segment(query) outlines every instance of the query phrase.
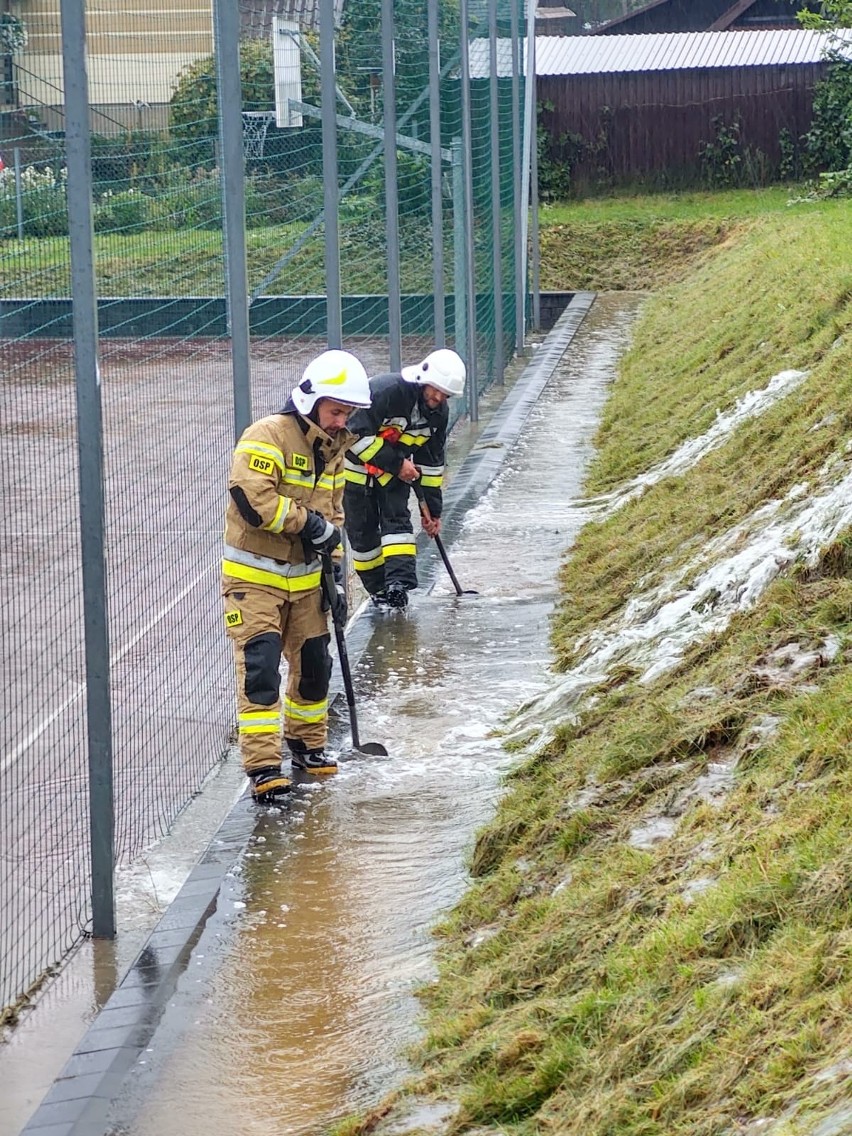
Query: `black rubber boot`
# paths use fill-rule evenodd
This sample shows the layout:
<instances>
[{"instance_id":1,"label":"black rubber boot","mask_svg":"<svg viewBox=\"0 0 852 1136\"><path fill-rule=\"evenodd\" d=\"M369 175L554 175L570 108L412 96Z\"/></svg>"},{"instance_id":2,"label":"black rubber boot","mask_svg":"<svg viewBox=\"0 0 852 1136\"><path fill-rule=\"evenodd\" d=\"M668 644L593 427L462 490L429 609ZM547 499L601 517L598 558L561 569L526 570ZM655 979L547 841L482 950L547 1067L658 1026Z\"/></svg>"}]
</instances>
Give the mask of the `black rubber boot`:
<instances>
[{"instance_id":1,"label":"black rubber boot","mask_svg":"<svg viewBox=\"0 0 852 1136\"><path fill-rule=\"evenodd\" d=\"M403 609L407 607L408 603L408 593L403 584L392 583L387 586L386 591L387 603L390 607L398 609Z\"/></svg>"},{"instance_id":2,"label":"black rubber boot","mask_svg":"<svg viewBox=\"0 0 852 1136\"><path fill-rule=\"evenodd\" d=\"M337 772L338 766L336 760L328 755L323 749L309 749L297 739L286 739L291 752L291 762L294 769L301 770L307 773L320 775L325 774L332 774Z\"/></svg>"},{"instance_id":3,"label":"black rubber boot","mask_svg":"<svg viewBox=\"0 0 852 1136\"><path fill-rule=\"evenodd\" d=\"M384 590L379 592L370 594L370 600L374 607L380 609L385 609L388 605L388 601L387 596Z\"/></svg>"},{"instance_id":4,"label":"black rubber boot","mask_svg":"<svg viewBox=\"0 0 852 1136\"><path fill-rule=\"evenodd\" d=\"M283 775L280 767L267 767L249 774L252 798L258 803L268 803L289 792L291 784L290 779Z\"/></svg>"}]
</instances>

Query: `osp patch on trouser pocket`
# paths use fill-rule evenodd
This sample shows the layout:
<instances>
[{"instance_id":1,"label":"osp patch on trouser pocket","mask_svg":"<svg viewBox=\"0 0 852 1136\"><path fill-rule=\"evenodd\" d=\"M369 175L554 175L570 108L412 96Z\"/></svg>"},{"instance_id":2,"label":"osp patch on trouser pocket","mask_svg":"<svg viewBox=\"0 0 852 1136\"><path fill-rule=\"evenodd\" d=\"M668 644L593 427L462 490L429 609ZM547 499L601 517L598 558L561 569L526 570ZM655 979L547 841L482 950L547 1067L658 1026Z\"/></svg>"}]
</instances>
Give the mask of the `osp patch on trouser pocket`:
<instances>
[{"instance_id":1,"label":"osp patch on trouser pocket","mask_svg":"<svg viewBox=\"0 0 852 1136\"><path fill-rule=\"evenodd\" d=\"M237 719L240 752L246 774L280 768L282 715L279 666L282 652L282 629L288 600L269 589L225 580L223 603L227 635L233 645L236 675ZM228 616L238 613L240 623Z\"/></svg>"},{"instance_id":2,"label":"osp patch on trouser pocket","mask_svg":"<svg viewBox=\"0 0 852 1136\"><path fill-rule=\"evenodd\" d=\"M279 669L281 654L281 636L272 632L268 632L254 637L245 644L243 651L245 672L244 693L249 702L265 706L272 706L278 701L280 685Z\"/></svg>"},{"instance_id":3,"label":"osp patch on trouser pocket","mask_svg":"<svg viewBox=\"0 0 852 1136\"><path fill-rule=\"evenodd\" d=\"M244 626L244 618L241 603L245 598L245 592L227 592L223 598L225 607L224 617L226 630L235 633L239 636L239 629Z\"/></svg>"},{"instance_id":4,"label":"osp patch on trouser pocket","mask_svg":"<svg viewBox=\"0 0 852 1136\"><path fill-rule=\"evenodd\" d=\"M242 626L243 622L242 612L239 609L236 609L225 612L225 622L226 628L236 628Z\"/></svg>"}]
</instances>

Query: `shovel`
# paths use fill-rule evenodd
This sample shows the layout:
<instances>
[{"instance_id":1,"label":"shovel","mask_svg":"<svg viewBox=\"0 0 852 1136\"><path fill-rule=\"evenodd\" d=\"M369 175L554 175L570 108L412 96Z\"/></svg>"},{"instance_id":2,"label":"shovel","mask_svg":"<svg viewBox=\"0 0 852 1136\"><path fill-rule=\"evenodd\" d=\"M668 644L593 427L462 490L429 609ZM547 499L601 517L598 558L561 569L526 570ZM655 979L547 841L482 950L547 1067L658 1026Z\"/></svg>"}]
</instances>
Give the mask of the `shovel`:
<instances>
[{"instance_id":1,"label":"shovel","mask_svg":"<svg viewBox=\"0 0 852 1136\"><path fill-rule=\"evenodd\" d=\"M343 626L337 618L336 589L332 560L328 553L322 556L322 586L325 597L331 609L338 651L338 656L343 678L349 715L353 749L366 755L387 756L388 750L380 743L360 741L357 719L354 691Z\"/></svg>"},{"instance_id":2,"label":"shovel","mask_svg":"<svg viewBox=\"0 0 852 1136\"><path fill-rule=\"evenodd\" d=\"M433 538L455 590L458 596L464 595L479 594L475 589L462 589L454 571L440 535L436 534ZM417 479L411 483L418 501L421 514L427 522L432 520L431 514L425 499L425 492Z\"/></svg>"}]
</instances>

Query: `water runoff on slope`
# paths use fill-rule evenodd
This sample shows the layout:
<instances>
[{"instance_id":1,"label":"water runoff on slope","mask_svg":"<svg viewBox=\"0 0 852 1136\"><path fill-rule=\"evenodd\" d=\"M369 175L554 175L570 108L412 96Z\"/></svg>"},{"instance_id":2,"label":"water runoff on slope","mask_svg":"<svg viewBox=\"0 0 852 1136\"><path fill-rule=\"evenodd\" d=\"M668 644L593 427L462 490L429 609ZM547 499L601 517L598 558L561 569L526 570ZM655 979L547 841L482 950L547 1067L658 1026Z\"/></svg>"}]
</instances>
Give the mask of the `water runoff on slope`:
<instances>
[{"instance_id":1,"label":"water runoff on slope","mask_svg":"<svg viewBox=\"0 0 852 1136\"><path fill-rule=\"evenodd\" d=\"M640 682L649 683L678 665L688 647L725 628L736 613L752 608L775 578L795 562L814 567L822 550L852 524L852 478L846 454L830 457L808 482L795 484L781 497L768 500L731 528L724 530L703 544L696 554L658 583L633 594L621 611L577 642L579 661L569 670L555 678L515 716L507 736L543 743L561 723L574 716L587 692L605 682L615 667L629 665L637 670ZM782 371L763 388L749 393L725 414L720 414L710 431L683 444L669 459L610 494L580 500L577 505L585 517L604 518L663 478L681 475L711 450L722 444L743 421L756 417L807 380L807 371ZM823 645L820 655L830 659L838 646L830 640Z\"/></svg>"},{"instance_id":2,"label":"water runoff on slope","mask_svg":"<svg viewBox=\"0 0 852 1136\"><path fill-rule=\"evenodd\" d=\"M320 786L298 791L281 809L260 812L249 848L225 889L149 1049L113 1106L111 1132L125 1136L236 1136L318 1133L340 1116L376 1102L405 1072L403 1049L417 1037L419 1007L413 992L433 974L432 925L461 895L467 880L464 860L476 829L492 813L509 760L492 732L514 707L544 690L549 662L548 626L560 558L584 519L576 504L594 429L639 302L636 298L598 299L544 392L506 466L466 521L462 537L449 549L462 584L480 593L457 600L443 575L418 593L407 613L375 614L376 631L356 670L361 735L385 743L391 756L347 762Z\"/></svg>"}]
</instances>

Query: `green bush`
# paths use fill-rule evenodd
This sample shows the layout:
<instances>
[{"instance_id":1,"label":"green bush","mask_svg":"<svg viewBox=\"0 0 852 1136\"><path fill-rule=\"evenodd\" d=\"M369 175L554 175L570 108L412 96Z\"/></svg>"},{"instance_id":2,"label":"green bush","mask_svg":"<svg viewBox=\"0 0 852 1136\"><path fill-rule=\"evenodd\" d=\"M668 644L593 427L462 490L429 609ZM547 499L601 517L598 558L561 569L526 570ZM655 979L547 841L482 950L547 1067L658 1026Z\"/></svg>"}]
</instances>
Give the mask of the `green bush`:
<instances>
[{"instance_id":1,"label":"green bush","mask_svg":"<svg viewBox=\"0 0 852 1136\"><path fill-rule=\"evenodd\" d=\"M699 146L703 182L711 189L728 188L742 184L744 161L743 149L740 136L741 121L738 115L728 124L722 115L712 118L714 137L709 141L700 141Z\"/></svg>"},{"instance_id":2,"label":"green bush","mask_svg":"<svg viewBox=\"0 0 852 1136\"><path fill-rule=\"evenodd\" d=\"M781 155L779 169L779 175L783 181L800 181L803 174L803 154L800 140L796 139L786 127L779 131L779 147Z\"/></svg>"},{"instance_id":3,"label":"green bush","mask_svg":"<svg viewBox=\"0 0 852 1136\"><path fill-rule=\"evenodd\" d=\"M195 61L185 67L178 76L170 102L170 127L176 138L186 140L197 140L207 143L218 134L217 82L215 59L212 55ZM243 110L267 110L274 106L274 85L273 52L271 41L264 39L243 39L240 43L240 64Z\"/></svg>"},{"instance_id":4,"label":"green bush","mask_svg":"<svg viewBox=\"0 0 852 1136\"><path fill-rule=\"evenodd\" d=\"M817 195L823 197L843 197L852 196L852 166L843 170L822 172L819 176Z\"/></svg>"},{"instance_id":5,"label":"green bush","mask_svg":"<svg viewBox=\"0 0 852 1136\"><path fill-rule=\"evenodd\" d=\"M805 140L808 162L812 169L836 170L845 168L852 164L852 63L835 57L826 76L815 88L812 123Z\"/></svg>"},{"instance_id":6,"label":"green bush","mask_svg":"<svg viewBox=\"0 0 852 1136\"><path fill-rule=\"evenodd\" d=\"M397 158L397 179L400 216L402 220L431 215L431 177L429 160L423 156L403 152L399 152ZM362 185L364 191L372 196L379 208L384 212L385 204L384 162L378 161L373 164L363 180Z\"/></svg>"},{"instance_id":7,"label":"green bush","mask_svg":"<svg viewBox=\"0 0 852 1136\"><path fill-rule=\"evenodd\" d=\"M91 139L92 173L95 193L102 193L109 189L115 191L131 188L144 189L146 180L157 177L170 165L179 160L174 142L156 132L148 131L135 131L109 136L94 134Z\"/></svg>"},{"instance_id":8,"label":"green bush","mask_svg":"<svg viewBox=\"0 0 852 1136\"><path fill-rule=\"evenodd\" d=\"M115 192L107 190L96 205L94 212L94 227L97 232L117 232L132 233L141 231L148 227L151 215L151 200L139 190L131 189Z\"/></svg>"},{"instance_id":9,"label":"green bush","mask_svg":"<svg viewBox=\"0 0 852 1136\"><path fill-rule=\"evenodd\" d=\"M21 198L24 234L33 237L63 236L68 234L68 222L66 196L67 171L63 168L56 170L50 168L42 169L28 165L21 173ZM0 236L7 238L17 236L17 208L15 179L13 170L6 169L0 172Z\"/></svg>"},{"instance_id":10,"label":"green bush","mask_svg":"<svg viewBox=\"0 0 852 1136\"><path fill-rule=\"evenodd\" d=\"M324 203L323 181L319 176L284 179L269 175L257 175L246 180L246 213L248 226L254 228L269 225L311 221L322 212Z\"/></svg>"},{"instance_id":11,"label":"green bush","mask_svg":"<svg viewBox=\"0 0 852 1136\"><path fill-rule=\"evenodd\" d=\"M157 229L173 230L186 229L219 229L222 224L221 190L218 170L201 168L194 170L174 166L159 178L155 196L152 202L153 227Z\"/></svg>"}]
</instances>

